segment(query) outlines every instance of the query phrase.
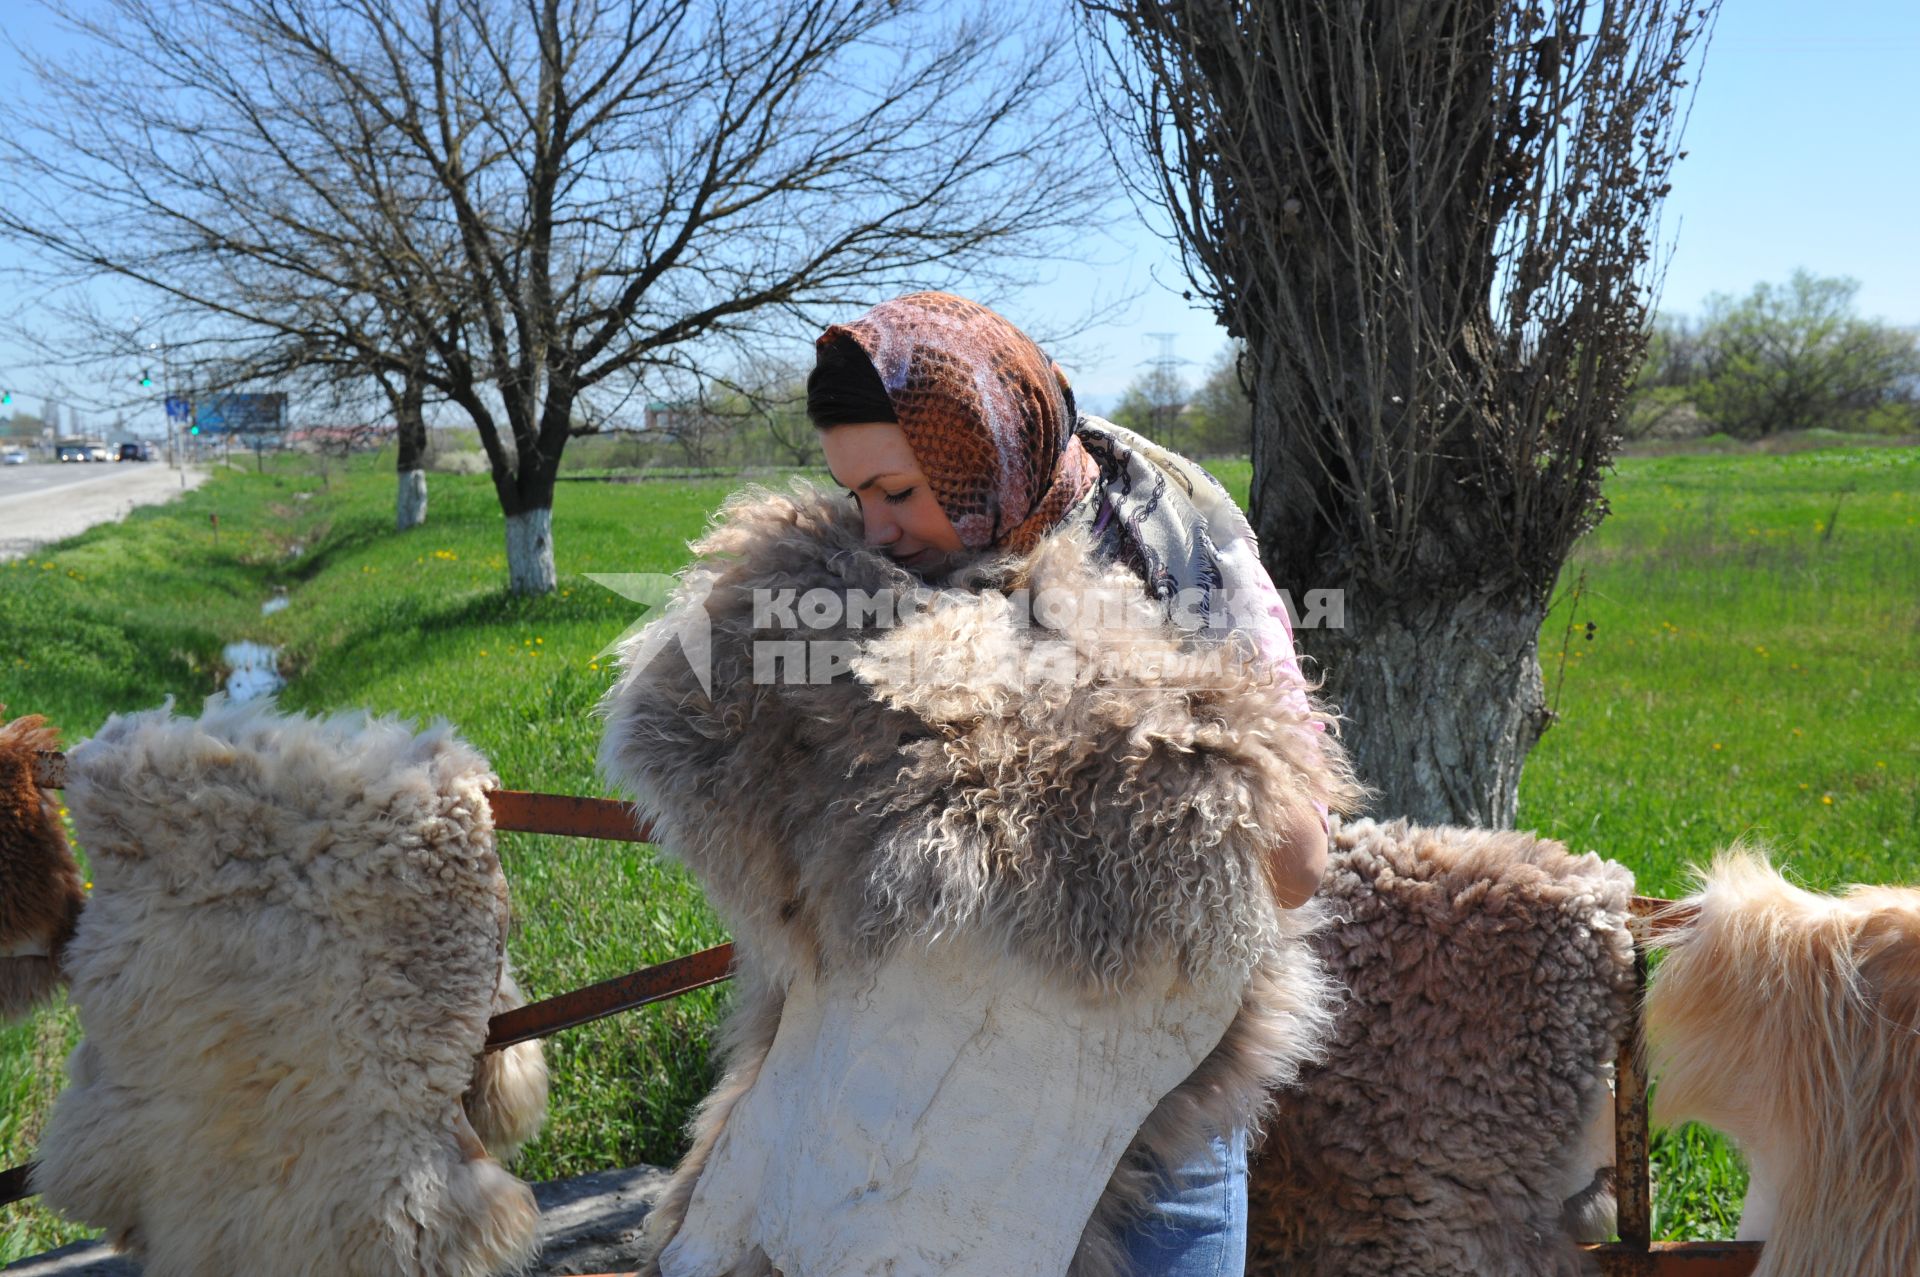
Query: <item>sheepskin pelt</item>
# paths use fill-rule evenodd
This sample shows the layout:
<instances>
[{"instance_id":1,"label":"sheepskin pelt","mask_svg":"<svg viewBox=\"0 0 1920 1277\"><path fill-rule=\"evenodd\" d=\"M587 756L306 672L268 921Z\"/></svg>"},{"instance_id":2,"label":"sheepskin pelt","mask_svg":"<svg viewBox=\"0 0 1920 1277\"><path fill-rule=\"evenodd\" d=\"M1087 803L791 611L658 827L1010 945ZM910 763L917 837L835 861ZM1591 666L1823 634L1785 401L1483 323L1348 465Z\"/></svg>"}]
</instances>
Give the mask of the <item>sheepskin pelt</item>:
<instances>
[{"instance_id":1,"label":"sheepskin pelt","mask_svg":"<svg viewBox=\"0 0 1920 1277\"><path fill-rule=\"evenodd\" d=\"M515 1000L503 959L509 909L485 792L497 784L485 759L441 722L416 735L411 725L352 712L316 720L213 696L197 721L161 709L114 718L70 754L68 803L96 885L65 958L84 1034L40 1144L34 1184L50 1206L98 1228L142 1259L148 1277L216 1273L478 1276L521 1267L535 1249L537 1212L530 1190L488 1156L463 1108L494 1007ZM480 1066L477 1109L496 1138L524 1138L544 1091L544 1072L524 1057Z\"/></svg>"},{"instance_id":2,"label":"sheepskin pelt","mask_svg":"<svg viewBox=\"0 0 1920 1277\"><path fill-rule=\"evenodd\" d=\"M852 503L797 482L787 495L753 488L732 498L701 542L672 609L623 648L624 673L603 704L602 773L632 794L663 849L691 867L740 944L739 988L722 1039L727 1071L695 1120L692 1148L654 1214L649 1239L656 1250L673 1240L731 1115L751 1093L781 1030L783 1004L796 980L856 982L903 952L919 962L951 939L1092 1006L1165 996L1165 981L1229 989L1224 1034L1185 1080L1160 1097L1098 1195L1071 1266L1082 1277L1123 1271L1115 1233L1143 1207L1153 1162L1183 1163L1217 1130L1261 1118L1272 1086L1291 1079L1326 1025L1329 995L1305 941L1316 914L1276 908L1266 869L1278 827L1319 802L1349 810L1358 795L1334 734L1318 745L1265 675L1237 666L1200 675L1176 658L1197 651L1125 568L1099 563L1081 532L1060 528L1025 555L978 558L927 584L867 547ZM815 642L817 681L783 677L772 656L783 641ZM908 615L881 629L855 603L889 597ZM765 1271L765 1257L752 1257L733 1271ZM1037 605L1042 597L1073 601L1066 610Z\"/></svg>"},{"instance_id":3,"label":"sheepskin pelt","mask_svg":"<svg viewBox=\"0 0 1920 1277\"><path fill-rule=\"evenodd\" d=\"M0 1023L22 1015L49 997L60 985L60 951L71 937L85 898L82 876L68 847L55 796L38 788L33 770L38 752L58 750L58 732L37 714L0 722Z\"/></svg>"},{"instance_id":4,"label":"sheepskin pelt","mask_svg":"<svg viewBox=\"0 0 1920 1277\"><path fill-rule=\"evenodd\" d=\"M1752 1172L1738 1236L1765 1242L1755 1277L1842 1273L1857 1277L1911 1275L1920 1252L1920 950L1920 889L1859 885L1838 896L1815 894L1785 880L1760 851L1738 846L1719 856L1681 908L1695 910L1691 921L1666 937L1668 947L1649 988L1645 1019L1657 1122L1700 1121L1727 1133L1747 1157Z\"/></svg>"},{"instance_id":5,"label":"sheepskin pelt","mask_svg":"<svg viewBox=\"0 0 1920 1277\"><path fill-rule=\"evenodd\" d=\"M1305 1070L1299 1086L1284 1093L1252 1178L1253 1270L1317 1277L1534 1277L1581 1272L1582 1258L1561 1224L1567 1200L1591 1198L1598 1157L1610 1166L1606 1073L1631 1004L1633 950L1627 923L1633 883L1626 868L1530 834L1360 821L1336 829L1319 900L1333 918L1313 939L1331 974L1348 991L1325 1059ZM1610 1213L1584 1199L1577 1207L1590 1216Z\"/></svg>"}]
</instances>

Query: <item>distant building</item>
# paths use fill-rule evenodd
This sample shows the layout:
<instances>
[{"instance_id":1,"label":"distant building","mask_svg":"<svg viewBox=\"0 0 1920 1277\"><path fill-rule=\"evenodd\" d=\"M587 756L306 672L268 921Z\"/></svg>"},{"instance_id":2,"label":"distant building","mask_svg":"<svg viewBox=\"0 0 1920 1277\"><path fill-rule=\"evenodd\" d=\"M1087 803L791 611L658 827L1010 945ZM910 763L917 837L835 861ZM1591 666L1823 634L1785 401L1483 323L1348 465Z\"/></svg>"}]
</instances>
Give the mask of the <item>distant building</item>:
<instances>
[{"instance_id":1,"label":"distant building","mask_svg":"<svg viewBox=\"0 0 1920 1277\"><path fill-rule=\"evenodd\" d=\"M377 450L395 435L397 429L393 423L380 424L313 426L294 428L285 433L286 446L301 451L334 453Z\"/></svg>"}]
</instances>

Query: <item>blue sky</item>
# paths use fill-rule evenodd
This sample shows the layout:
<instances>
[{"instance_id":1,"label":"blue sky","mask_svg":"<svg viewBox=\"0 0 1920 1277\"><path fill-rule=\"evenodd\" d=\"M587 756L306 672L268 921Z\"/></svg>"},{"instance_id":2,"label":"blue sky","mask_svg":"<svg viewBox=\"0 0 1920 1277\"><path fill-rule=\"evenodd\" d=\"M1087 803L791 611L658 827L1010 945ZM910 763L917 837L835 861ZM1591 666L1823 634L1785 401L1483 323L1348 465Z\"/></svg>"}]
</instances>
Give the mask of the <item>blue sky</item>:
<instances>
[{"instance_id":1,"label":"blue sky","mask_svg":"<svg viewBox=\"0 0 1920 1277\"><path fill-rule=\"evenodd\" d=\"M1797 267L1859 279L1862 311L1894 322L1920 326L1920 100L1913 87L1920 64L1920 4L1912 0L1841 0L1817 6L1802 0L1726 0L1705 65L1662 228L1674 246L1661 305L1666 310L1694 314L1711 292L1743 293L1761 280L1782 280ZM1000 303L1011 319L1045 333L1071 326L1096 302L1139 293L1120 314L1053 349L1088 407L1105 411L1159 349L1149 333L1174 333L1174 352L1197 376L1226 343L1210 314L1192 307L1178 296L1185 284L1175 252L1122 203L1107 236L1084 249L1096 262L1063 261L1038 274L1043 282ZM46 380L16 352L0 346L0 379L14 392L16 405L37 411ZM0 20L0 29L30 45L47 37L46 20L13 12ZM22 69L0 48L0 73L17 85Z\"/></svg>"}]
</instances>

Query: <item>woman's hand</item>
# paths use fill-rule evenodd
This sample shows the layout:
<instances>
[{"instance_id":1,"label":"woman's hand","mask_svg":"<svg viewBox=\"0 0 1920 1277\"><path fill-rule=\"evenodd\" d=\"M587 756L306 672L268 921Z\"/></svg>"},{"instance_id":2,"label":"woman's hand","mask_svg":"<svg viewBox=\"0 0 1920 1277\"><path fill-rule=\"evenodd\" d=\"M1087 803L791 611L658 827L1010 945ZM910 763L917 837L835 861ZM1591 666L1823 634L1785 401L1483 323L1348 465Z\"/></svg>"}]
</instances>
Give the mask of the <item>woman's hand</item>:
<instances>
[{"instance_id":1,"label":"woman's hand","mask_svg":"<svg viewBox=\"0 0 1920 1277\"><path fill-rule=\"evenodd\" d=\"M1317 889L1327 866L1327 834L1322 818L1316 811L1292 814L1288 827L1268 855L1268 873L1277 902L1284 909L1297 908L1310 899Z\"/></svg>"}]
</instances>

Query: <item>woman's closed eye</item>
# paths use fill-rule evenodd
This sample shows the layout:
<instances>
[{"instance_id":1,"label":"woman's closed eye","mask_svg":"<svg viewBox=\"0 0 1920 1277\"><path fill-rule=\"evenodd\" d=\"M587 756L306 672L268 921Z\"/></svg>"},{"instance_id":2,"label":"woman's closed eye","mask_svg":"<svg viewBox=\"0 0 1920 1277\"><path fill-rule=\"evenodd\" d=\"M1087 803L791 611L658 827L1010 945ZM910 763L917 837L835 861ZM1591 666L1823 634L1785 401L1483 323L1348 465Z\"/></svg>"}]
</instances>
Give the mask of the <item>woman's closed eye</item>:
<instances>
[{"instance_id":1,"label":"woman's closed eye","mask_svg":"<svg viewBox=\"0 0 1920 1277\"><path fill-rule=\"evenodd\" d=\"M888 503L898 505L903 504L909 500L917 489L913 486L896 493L885 494L885 499ZM858 504L858 494L851 489L845 489L847 496Z\"/></svg>"}]
</instances>

